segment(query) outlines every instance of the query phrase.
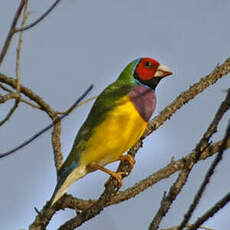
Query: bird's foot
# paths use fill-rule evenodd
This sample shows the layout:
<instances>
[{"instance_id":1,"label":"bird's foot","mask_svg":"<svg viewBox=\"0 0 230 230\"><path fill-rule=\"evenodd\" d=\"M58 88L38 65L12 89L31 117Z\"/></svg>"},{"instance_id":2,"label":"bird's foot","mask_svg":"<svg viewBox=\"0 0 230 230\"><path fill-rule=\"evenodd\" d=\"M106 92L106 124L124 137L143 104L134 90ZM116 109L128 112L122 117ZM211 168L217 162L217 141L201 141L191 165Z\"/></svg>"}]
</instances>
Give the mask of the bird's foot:
<instances>
[{"instance_id":1,"label":"bird's foot","mask_svg":"<svg viewBox=\"0 0 230 230\"><path fill-rule=\"evenodd\" d=\"M130 165L131 169L130 171L133 169L134 165L136 162L136 161L132 155L128 154L120 156L119 160L122 162L124 161L128 161Z\"/></svg>"},{"instance_id":2,"label":"bird's foot","mask_svg":"<svg viewBox=\"0 0 230 230\"><path fill-rule=\"evenodd\" d=\"M124 172L115 172L110 170L109 169L110 173L109 172L110 176L118 182L117 190L119 190L122 185L122 176L126 175L126 173ZM110 179L105 183L105 187L107 186L110 180Z\"/></svg>"},{"instance_id":3,"label":"bird's foot","mask_svg":"<svg viewBox=\"0 0 230 230\"><path fill-rule=\"evenodd\" d=\"M126 173L124 172L115 172L106 168L103 167L95 163L90 163L88 166L90 170L100 170L108 174L114 179L118 182L118 191L119 189L122 185L122 176L126 175ZM105 183L105 187L109 181L109 180Z\"/></svg>"}]
</instances>

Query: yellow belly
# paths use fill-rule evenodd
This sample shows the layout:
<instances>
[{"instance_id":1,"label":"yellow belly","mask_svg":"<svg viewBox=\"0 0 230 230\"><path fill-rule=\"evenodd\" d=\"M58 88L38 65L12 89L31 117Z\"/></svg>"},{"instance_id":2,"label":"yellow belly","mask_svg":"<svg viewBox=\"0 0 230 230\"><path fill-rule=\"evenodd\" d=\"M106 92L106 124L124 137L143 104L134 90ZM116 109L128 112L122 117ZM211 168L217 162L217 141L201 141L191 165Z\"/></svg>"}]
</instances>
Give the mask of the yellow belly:
<instances>
[{"instance_id":1,"label":"yellow belly","mask_svg":"<svg viewBox=\"0 0 230 230\"><path fill-rule=\"evenodd\" d=\"M117 102L117 104L112 111L107 114L106 118L94 131L88 142L84 151L81 156L81 163L87 165L92 162L94 162L102 166L117 160L120 156L135 144L145 131L147 124L140 115L137 111L135 107L128 96L125 96Z\"/></svg>"}]
</instances>

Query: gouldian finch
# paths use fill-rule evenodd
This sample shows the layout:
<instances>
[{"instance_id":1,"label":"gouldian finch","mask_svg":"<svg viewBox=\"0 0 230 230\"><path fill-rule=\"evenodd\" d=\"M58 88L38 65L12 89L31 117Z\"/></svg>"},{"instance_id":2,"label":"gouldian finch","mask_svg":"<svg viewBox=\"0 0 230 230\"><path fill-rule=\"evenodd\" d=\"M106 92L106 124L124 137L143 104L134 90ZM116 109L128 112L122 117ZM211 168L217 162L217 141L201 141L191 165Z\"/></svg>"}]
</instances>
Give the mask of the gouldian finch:
<instances>
[{"instance_id":1,"label":"gouldian finch","mask_svg":"<svg viewBox=\"0 0 230 230\"><path fill-rule=\"evenodd\" d=\"M133 165L135 160L129 155L123 156L123 154L135 144L145 131L148 121L155 110L156 100L155 89L161 79L172 74L168 67L151 58L138 58L126 66L116 81L107 87L97 98L87 118L80 129L76 137L71 151L67 158L60 169L58 175L58 181L55 190L51 199L51 205L61 198L70 186L76 181L84 176L88 173L99 169L107 173L118 180L121 185L122 173L117 173L105 168L106 165L115 161L120 161L126 159Z\"/></svg>"}]
</instances>

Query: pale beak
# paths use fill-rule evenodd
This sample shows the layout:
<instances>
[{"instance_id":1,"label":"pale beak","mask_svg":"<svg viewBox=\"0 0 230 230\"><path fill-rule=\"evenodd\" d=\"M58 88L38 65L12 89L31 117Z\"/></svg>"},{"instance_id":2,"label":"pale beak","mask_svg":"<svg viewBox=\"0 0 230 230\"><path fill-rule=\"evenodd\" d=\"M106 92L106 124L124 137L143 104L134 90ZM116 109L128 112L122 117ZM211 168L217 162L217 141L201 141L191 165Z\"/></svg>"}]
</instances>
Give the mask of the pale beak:
<instances>
[{"instance_id":1,"label":"pale beak","mask_svg":"<svg viewBox=\"0 0 230 230\"><path fill-rule=\"evenodd\" d=\"M168 76L172 74L172 72L166 65L160 64L158 67L156 72L155 73L154 77L164 77Z\"/></svg>"}]
</instances>

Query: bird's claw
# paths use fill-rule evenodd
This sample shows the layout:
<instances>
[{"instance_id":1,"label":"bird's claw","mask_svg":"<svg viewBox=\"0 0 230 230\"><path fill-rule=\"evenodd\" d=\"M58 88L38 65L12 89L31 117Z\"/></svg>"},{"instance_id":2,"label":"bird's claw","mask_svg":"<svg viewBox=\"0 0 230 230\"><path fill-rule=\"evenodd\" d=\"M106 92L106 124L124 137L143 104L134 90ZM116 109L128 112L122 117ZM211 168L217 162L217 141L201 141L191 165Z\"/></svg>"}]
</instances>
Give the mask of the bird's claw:
<instances>
[{"instance_id":1,"label":"bird's claw","mask_svg":"<svg viewBox=\"0 0 230 230\"><path fill-rule=\"evenodd\" d=\"M136 162L136 161L132 155L128 154L124 155L123 155L119 158L121 162L126 161L128 161L130 165L131 169L130 171L133 169L134 165Z\"/></svg>"},{"instance_id":2,"label":"bird's claw","mask_svg":"<svg viewBox=\"0 0 230 230\"><path fill-rule=\"evenodd\" d=\"M122 177L127 174L124 172L115 172L111 171L110 174L111 177L116 180L118 184L117 189L118 191L122 185ZM107 186L110 180L110 178L105 184L105 188Z\"/></svg>"}]
</instances>

